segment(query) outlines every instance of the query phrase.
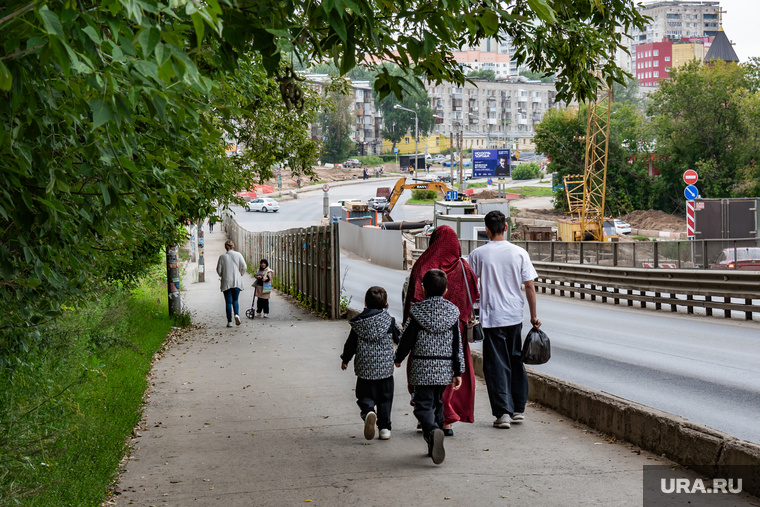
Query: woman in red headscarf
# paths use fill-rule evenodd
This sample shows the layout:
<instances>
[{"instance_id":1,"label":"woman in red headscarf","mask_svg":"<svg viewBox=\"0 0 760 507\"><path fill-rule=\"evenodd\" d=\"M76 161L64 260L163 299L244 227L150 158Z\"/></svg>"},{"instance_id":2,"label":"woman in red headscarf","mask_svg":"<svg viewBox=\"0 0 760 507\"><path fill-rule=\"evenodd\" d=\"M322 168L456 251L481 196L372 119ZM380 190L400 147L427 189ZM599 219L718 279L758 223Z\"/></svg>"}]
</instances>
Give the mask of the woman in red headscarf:
<instances>
[{"instance_id":1,"label":"woman in red headscarf","mask_svg":"<svg viewBox=\"0 0 760 507\"><path fill-rule=\"evenodd\" d=\"M448 282L445 299L455 304L460 310L459 322L465 361L465 368L460 389L455 392L450 384L443 394L445 433L449 436L453 435L452 424L458 421L474 423L474 408L475 378L470 350L465 331L471 314L471 305L465 288L469 286L470 296L473 302L479 297L476 277L467 262L461 258L461 248L457 235L451 227L444 225L435 229L430 239L429 246L414 265L410 277L404 308L404 322L406 323L410 312L411 304L424 300L422 281L424 274L431 269L440 269L446 273ZM407 372L411 361L407 361Z\"/></svg>"}]
</instances>

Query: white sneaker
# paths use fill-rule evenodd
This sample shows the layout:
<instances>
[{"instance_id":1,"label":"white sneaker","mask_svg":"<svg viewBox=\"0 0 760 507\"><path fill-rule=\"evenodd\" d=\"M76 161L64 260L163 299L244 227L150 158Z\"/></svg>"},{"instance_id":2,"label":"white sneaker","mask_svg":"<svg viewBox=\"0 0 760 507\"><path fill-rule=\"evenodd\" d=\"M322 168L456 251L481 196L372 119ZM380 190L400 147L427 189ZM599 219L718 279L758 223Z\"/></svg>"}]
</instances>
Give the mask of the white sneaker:
<instances>
[{"instance_id":1,"label":"white sneaker","mask_svg":"<svg viewBox=\"0 0 760 507\"><path fill-rule=\"evenodd\" d=\"M228 322L226 327L233 327L233 323L231 321L229 322Z\"/></svg>"},{"instance_id":2,"label":"white sneaker","mask_svg":"<svg viewBox=\"0 0 760 507\"><path fill-rule=\"evenodd\" d=\"M240 317L236 314L237 315L234 315L235 324L238 325L242 324L241 323Z\"/></svg>"},{"instance_id":3,"label":"white sneaker","mask_svg":"<svg viewBox=\"0 0 760 507\"><path fill-rule=\"evenodd\" d=\"M366 415L365 419L364 432L365 439L370 440L374 439L375 433L375 426L377 418L376 414L373 412L371 412Z\"/></svg>"},{"instance_id":4,"label":"white sneaker","mask_svg":"<svg viewBox=\"0 0 760 507\"><path fill-rule=\"evenodd\" d=\"M507 414L503 414L503 415L495 420L493 424L494 427L501 428L509 429L511 427L510 422L511 424L511 419L509 415Z\"/></svg>"},{"instance_id":5,"label":"white sneaker","mask_svg":"<svg viewBox=\"0 0 760 507\"><path fill-rule=\"evenodd\" d=\"M521 413L515 412L511 418L512 422L519 423L524 421L525 419L524 413Z\"/></svg>"},{"instance_id":6,"label":"white sneaker","mask_svg":"<svg viewBox=\"0 0 760 507\"><path fill-rule=\"evenodd\" d=\"M390 439L391 435L391 431L388 429L380 429L379 435L379 439L382 440L386 440Z\"/></svg>"},{"instance_id":7,"label":"white sneaker","mask_svg":"<svg viewBox=\"0 0 760 507\"><path fill-rule=\"evenodd\" d=\"M268 313L264 313L263 316L263 318L269 318L269 317Z\"/></svg>"}]
</instances>

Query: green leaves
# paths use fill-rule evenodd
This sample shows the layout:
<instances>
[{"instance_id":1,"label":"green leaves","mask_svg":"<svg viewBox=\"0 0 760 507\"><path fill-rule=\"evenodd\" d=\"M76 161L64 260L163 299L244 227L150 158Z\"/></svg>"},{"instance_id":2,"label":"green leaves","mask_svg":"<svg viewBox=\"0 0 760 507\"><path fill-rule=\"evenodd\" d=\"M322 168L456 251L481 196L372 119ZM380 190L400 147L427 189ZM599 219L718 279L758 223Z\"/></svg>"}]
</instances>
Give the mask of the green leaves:
<instances>
[{"instance_id":1,"label":"green leaves","mask_svg":"<svg viewBox=\"0 0 760 507\"><path fill-rule=\"evenodd\" d=\"M160 29L153 27L142 29L138 35L138 40L142 48L143 54L143 58L149 58L160 41L161 37Z\"/></svg>"},{"instance_id":2,"label":"green leaves","mask_svg":"<svg viewBox=\"0 0 760 507\"><path fill-rule=\"evenodd\" d=\"M0 89L5 90L10 90L12 83L12 77L9 70L1 60L0 62Z\"/></svg>"},{"instance_id":3,"label":"green leaves","mask_svg":"<svg viewBox=\"0 0 760 507\"><path fill-rule=\"evenodd\" d=\"M555 23L557 20L554 10L546 3L546 0L528 0L528 4L530 8L537 16L541 20L547 23Z\"/></svg>"},{"instance_id":4,"label":"green leaves","mask_svg":"<svg viewBox=\"0 0 760 507\"><path fill-rule=\"evenodd\" d=\"M108 121L113 121L114 119L111 109L105 101L99 98L90 100L89 105L92 110L93 120L93 129L96 129Z\"/></svg>"}]
</instances>

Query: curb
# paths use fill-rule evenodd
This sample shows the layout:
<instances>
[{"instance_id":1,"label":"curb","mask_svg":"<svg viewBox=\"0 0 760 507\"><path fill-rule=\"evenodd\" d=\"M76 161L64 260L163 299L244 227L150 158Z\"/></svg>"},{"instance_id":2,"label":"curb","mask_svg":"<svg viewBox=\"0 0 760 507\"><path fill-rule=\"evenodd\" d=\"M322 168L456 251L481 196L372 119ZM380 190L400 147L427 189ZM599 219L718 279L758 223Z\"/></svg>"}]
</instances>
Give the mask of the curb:
<instances>
[{"instance_id":1,"label":"curb","mask_svg":"<svg viewBox=\"0 0 760 507\"><path fill-rule=\"evenodd\" d=\"M738 439L730 435L672 414L654 409L647 406L556 378L527 366L529 382L529 399L597 430L627 441L643 449L666 457L680 464L686 465L698 472L712 478L729 475L726 467L737 465L750 465L742 472L743 490L755 496L760 496L760 445ZM483 376L483 366L482 351L471 350L473 366L476 375Z\"/></svg>"}]
</instances>

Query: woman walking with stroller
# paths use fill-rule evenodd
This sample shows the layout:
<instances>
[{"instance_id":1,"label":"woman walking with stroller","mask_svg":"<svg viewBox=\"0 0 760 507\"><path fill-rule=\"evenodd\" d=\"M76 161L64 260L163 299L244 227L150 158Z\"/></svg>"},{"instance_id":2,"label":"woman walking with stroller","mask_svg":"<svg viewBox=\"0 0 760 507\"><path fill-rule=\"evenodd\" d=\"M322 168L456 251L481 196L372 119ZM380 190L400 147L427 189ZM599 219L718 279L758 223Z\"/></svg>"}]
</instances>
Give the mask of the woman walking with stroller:
<instances>
[{"instance_id":1,"label":"woman walking with stroller","mask_svg":"<svg viewBox=\"0 0 760 507\"><path fill-rule=\"evenodd\" d=\"M260 317L263 311L263 318L268 318L270 309L269 306L269 301L272 288L272 282L271 278L274 272L269 267L269 262L265 259L261 259L260 263L260 267L255 276L255 296L257 303L257 313Z\"/></svg>"}]
</instances>

